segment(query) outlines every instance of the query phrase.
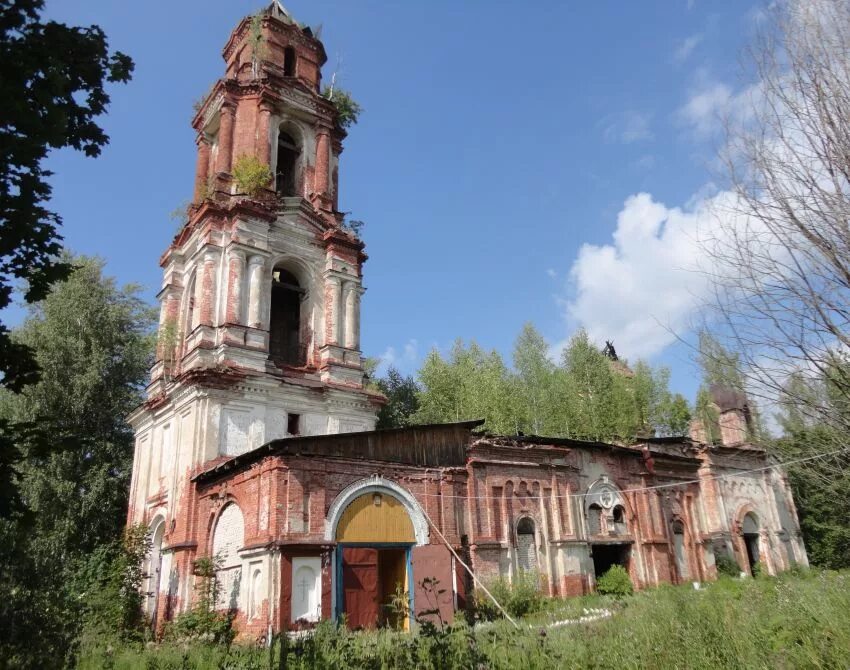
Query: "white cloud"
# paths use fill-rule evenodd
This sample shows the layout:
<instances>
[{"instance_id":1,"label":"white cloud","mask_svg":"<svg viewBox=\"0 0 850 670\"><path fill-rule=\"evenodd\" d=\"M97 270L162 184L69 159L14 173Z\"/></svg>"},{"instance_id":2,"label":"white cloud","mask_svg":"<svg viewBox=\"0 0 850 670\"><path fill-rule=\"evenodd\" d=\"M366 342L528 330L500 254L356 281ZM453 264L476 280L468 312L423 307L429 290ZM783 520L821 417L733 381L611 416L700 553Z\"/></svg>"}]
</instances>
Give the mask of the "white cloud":
<instances>
[{"instance_id":1,"label":"white cloud","mask_svg":"<svg viewBox=\"0 0 850 670\"><path fill-rule=\"evenodd\" d=\"M674 62L678 64L683 63L691 54L694 50L703 40L703 34L697 33L686 38L680 41L674 53L673 58Z\"/></svg>"},{"instance_id":2,"label":"white cloud","mask_svg":"<svg viewBox=\"0 0 850 670\"><path fill-rule=\"evenodd\" d=\"M676 112L675 116L678 121L692 130L696 139L701 140L709 139L717 135L723 128L724 121L736 127L749 123L762 100L762 86L758 82L737 92L724 83L712 80L704 70L698 70L695 75L696 82L686 102Z\"/></svg>"},{"instance_id":3,"label":"white cloud","mask_svg":"<svg viewBox=\"0 0 850 670\"><path fill-rule=\"evenodd\" d=\"M602 120L604 139L609 142L621 142L627 144L644 140L651 140L654 136L650 127L651 115L634 111L627 111L622 113L608 116Z\"/></svg>"},{"instance_id":4,"label":"white cloud","mask_svg":"<svg viewBox=\"0 0 850 670\"><path fill-rule=\"evenodd\" d=\"M680 120L691 128L698 137L704 139L710 137L721 128L723 116L726 112L732 98L732 91L728 86L722 83L716 82L701 87L694 92L680 109L677 114Z\"/></svg>"},{"instance_id":5,"label":"white cloud","mask_svg":"<svg viewBox=\"0 0 850 670\"><path fill-rule=\"evenodd\" d=\"M557 273L555 269L549 267L546 271L547 276L548 276L553 279L557 277Z\"/></svg>"},{"instance_id":6,"label":"white cloud","mask_svg":"<svg viewBox=\"0 0 850 670\"><path fill-rule=\"evenodd\" d=\"M387 371L389 367L394 367L403 374L410 374L414 372L418 366L419 360L419 352L418 341L415 339L410 339L399 352L394 346L390 346L379 356L379 363L376 372L378 376L384 375Z\"/></svg>"},{"instance_id":7,"label":"white cloud","mask_svg":"<svg viewBox=\"0 0 850 670\"><path fill-rule=\"evenodd\" d=\"M686 328L690 319L706 298L710 287L704 273L700 272L700 231L716 229L716 206L731 198L728 193L722 192L693 202L688 208L670 207L656 201L647 193L632 195L625 202L617 217L617 226L610 245L582 245L570 271L572 294L566 305L568 320L585 328L594 342L613 341L618 351L630 359L654 356L675 340L675 334Z\"/></svg>"}]
</instances>

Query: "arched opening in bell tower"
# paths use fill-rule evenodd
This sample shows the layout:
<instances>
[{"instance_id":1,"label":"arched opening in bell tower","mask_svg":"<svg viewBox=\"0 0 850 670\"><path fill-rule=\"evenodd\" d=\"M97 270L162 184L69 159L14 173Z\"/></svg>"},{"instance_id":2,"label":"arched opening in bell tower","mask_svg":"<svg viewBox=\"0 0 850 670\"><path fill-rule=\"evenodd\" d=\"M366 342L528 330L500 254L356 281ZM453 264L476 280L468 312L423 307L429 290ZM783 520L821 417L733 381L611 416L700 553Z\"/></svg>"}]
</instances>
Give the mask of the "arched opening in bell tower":
<instances>
[{"instance_id":1,"label":"arched opening in bell tower","mask_svg":"<svg viewBox=\"0 0 850 670\"><path fill-rule=\"evenodd\" d=\"M275 172L275 184L278 195L284 197L290 197L299 195L299 159L302 151L295 139L281 128L278 135L277 150L277 160Z\"/></svg>"},{"instance_id":2,"label":"arched opening in bell tower","mask_svg":"<svg viewBox=\"0 0 850 670\"><path fill-rule=\"evenodd\" d=\"M296 55L295 50L292 46L284 48L284 76L291 77L296 75Z\"/></svg>"},{"instance_id":3,"label":"arched opening in bell tower","mask_svg":"<svg viewBox=\"0 0 850 670\"><path fill-rule=\"evenodd\" d=\"M302 342L301 331L301 304L306 294L306 290L302 288L296 276L283 267L275 266L272 276L271 301L270 310L269 353L271 360L280 365L300 366L306 363L306 345Z\"/></svg>"}]
</instances>

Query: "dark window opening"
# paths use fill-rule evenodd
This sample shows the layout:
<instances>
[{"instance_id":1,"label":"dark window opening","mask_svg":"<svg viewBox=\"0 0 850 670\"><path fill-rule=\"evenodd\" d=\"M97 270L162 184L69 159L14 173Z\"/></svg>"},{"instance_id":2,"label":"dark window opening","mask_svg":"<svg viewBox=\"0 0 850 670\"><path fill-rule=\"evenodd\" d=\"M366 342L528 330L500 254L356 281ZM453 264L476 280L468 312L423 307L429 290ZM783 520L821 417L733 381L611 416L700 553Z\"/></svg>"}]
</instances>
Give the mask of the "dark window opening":
<instances>
[{"instance_id":1,"label":"dark window opening","mask_svg":"<svg viewBox=\"0 0 850 670\"><path fill-rule=\"evenodd\" d=\"M292 137L284 132L280 132L278 139L277 165L275 178L276 190L279 195L288 197L298 195L297 165L300 154L300 150Z\"/></svg>"},{"instance_id":2,"label":"dark window opening","mask_svg":"<svg viewBox=\"0 0 850 670\"><path fill-rule=\"evenodd\" d=\"M627 529L625 509L622 505L616 505L612 511L612 517L615 534L627 534Z\"/></svg>"},{"instance_id":3,"label":"dark window opening","mask_svg":"<svg viewBox=\"0 0 850 670\"><path fill-rule=\"evenodd\" d=\"M623 506L619 505L613 508L613 519L615 523L625 523L625 510Z\"/></svg>"},{"instance_id":4,"label":"dark window opening","mask_svg":"<svg viewBox=\"0 0 850 670\"><path fill-rule=\"evenodd\" d=\"M296 75L296 55L293 47L286 47L284 51L284 75L290 77Z\"/></svg>"},{"instance_id":5,"label":"dark window opening","mask_svg":"<svg viewBox=\"0 0 850 670\"><path fill-rule=\"evenodd\" d=\"M270 319L269 346L270 357L274 362L285 365L298 366L304 365L306 360L306 350L301 341L301 302L305 292L300 286L295 276L286 270L276 269L273 273Z\"/></svg>"},{"instance_id":6,"label":"dark window opening","mask_svg":"<svg viewBox=\"0 0 850 670\"><path fill-rule=\"evenodd\" d=\"M288 414L287 419L287 434L294 436L300 435L300 418L301 418L299 414Z\"/></svg>"},{"instance_id":7,"label":"dark window opening","mask_svg":"<svg viewBox=\"0 0 850 670\"><path fill-rule=\"evenodd\" d=\"M535 529L533 520L527 517L523 517L518 523L517 528L517 535L534 535Z\"/></svg>"}]
</instances>

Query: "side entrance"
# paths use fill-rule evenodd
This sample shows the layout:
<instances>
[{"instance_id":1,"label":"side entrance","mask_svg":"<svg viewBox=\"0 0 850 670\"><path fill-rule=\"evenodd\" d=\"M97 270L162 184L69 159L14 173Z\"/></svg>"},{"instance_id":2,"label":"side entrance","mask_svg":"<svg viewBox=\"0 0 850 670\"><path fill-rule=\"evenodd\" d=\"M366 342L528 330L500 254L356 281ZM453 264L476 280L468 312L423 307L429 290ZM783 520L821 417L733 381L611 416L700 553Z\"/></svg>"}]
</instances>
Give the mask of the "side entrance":
<instances>
[{"instance_id":1,"label":"side entrance","mask_svg":"<svg viewBox=\"0 0 850 670\"><path fill-rule=\"evenodd\" d=\"M408 629L413 608L411 553L416 543L413 525L403 504L389 493L374 491L355 498L343 512L336 530L336 616L345 616L348 626L353 629L368 629L384 626Z\"/></svg>"}]
</instances>

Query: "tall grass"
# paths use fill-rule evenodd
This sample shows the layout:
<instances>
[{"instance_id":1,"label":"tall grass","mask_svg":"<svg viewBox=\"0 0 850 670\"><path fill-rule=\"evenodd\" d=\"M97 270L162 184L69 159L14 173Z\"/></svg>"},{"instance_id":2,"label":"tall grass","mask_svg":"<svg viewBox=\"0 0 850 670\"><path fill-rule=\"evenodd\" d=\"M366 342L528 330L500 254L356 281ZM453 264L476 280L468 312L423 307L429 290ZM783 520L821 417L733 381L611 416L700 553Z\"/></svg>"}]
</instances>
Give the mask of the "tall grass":
<instances>
[{"instance_id":1,"label":"tall grass","mask_svg":"<svg viewBox=\"0 0 850 670\"><path fill-rule=\"evenodd\" d=\"M599 599L615 610L613 617L590 624L545 628L538 612L518 632L505 620L476 631L461 621L443 631L431 630L415 635L390 631L353 633L329 623L322 624L313 637L286 643L285 649L196 646L191 647L121 648L109 654L101 648L80 661L80 668L151 669L296 669L457 669L528 670L564 668L747 668L845 668L850 661L850 573L813 573L772 578L737 580L725 578L699 589L667 586L637 594L620 601ZM545 609L557 618L558 607L554 604Z\"/></svg>"}]
</instances>

